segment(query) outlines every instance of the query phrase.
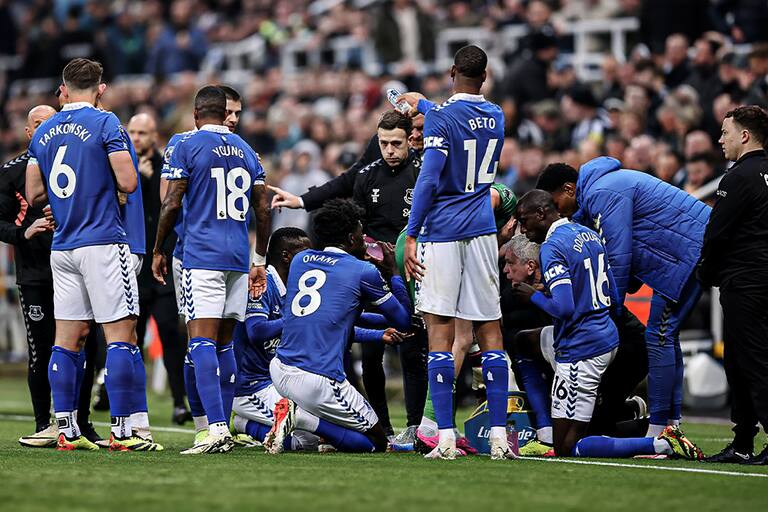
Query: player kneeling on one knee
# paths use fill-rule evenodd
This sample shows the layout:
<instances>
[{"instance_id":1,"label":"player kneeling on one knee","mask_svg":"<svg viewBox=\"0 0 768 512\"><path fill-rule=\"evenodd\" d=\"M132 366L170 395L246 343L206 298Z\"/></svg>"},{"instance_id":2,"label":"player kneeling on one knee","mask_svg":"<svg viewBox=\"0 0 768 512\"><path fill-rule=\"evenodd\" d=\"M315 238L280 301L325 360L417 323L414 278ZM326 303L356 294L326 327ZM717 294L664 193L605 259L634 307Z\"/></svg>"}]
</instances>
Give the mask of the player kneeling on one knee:
<instances>
[{"instance_id":1,"label":"player kneeling on one knee","mask_svg":"<svg viewBox=\"0 0 768 512\"><path fill-rule=\"evenodd\" d=\"M270 364L270 375L276 391L286 399L275 405L274 425L264 444L270 453L282 452L284 439L296 429L315 433L340 451L359 452L386 451L387 438L372 407L347 380L344 372L343 357L356 320L364 304L374 306L398 330L405 331L410 328L410 302L403 280L397 274L393 251L383 246L384 257L379 269L362 260L366 251L361 222L362 211L352 202L345 200L328 201L316 215L313 226L322 250L306 250L294 255L287 278L281 342Z\"/></svg>"},{"instance_id":2,"label":"player kneeling on one knee","mask_svg":"<svg viewBox=\"0 0 768 512\"><path fill-rule=\"evenodd\" d=\"M605 249L597 233L560 217L550 195L544 191L534 190L525 195L519 202L516 216L525 235L532 241L541 244L540 258L546 294L524 283L514 283L513 290L522 299L528 299L554 318L554 376L551 399L551 410L555 453L560 456L615 457L660 453L694 459L701 458L701 451L686 439L677 427L669 427L657 438L640 438L618 439L601 436L585 437L592 415L601 379L614 357L618 344L618 333L612 317L618 305L611 269L607 264Z\"/></svg>"}]
</instances>

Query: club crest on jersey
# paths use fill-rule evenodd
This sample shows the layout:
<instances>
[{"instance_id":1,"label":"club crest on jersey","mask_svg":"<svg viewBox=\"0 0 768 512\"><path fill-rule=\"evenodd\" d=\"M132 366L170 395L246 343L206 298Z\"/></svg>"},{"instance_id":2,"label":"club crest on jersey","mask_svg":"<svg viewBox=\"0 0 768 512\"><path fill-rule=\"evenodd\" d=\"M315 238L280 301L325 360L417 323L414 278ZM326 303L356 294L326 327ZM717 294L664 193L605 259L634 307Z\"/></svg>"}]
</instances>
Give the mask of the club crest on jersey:
<instances>
[{"instance_id":1,"label":"club crest on jersey","mask_svg":"<svg viewBox=\"0 0 768 512\"><path fill-rule=\"evenodd\" d=\"M168 146L165 151L164 154L164 162L169 165L175 146Z\"/></svg>"},{"instance_id":2,"label":"club crest on jersey","mask_svg":"<svg viewBox=\"0 0 768 512\"><path fill-rule=\"evenodd\" d=\"M565 267L561 264L557 264L545 272L544 277L545 281L549 282L556 277L565 273Z\"/></svg>"},{"instance_id":3,"label":"club crest on jersey","mask_svg":"<svg viewBox=\"0 0 768 512\"><path fill-rule=\"evenodd\" d=\"M413 195L413 188L407 188L404 196L404 200L408 205L412 205Z\"/></svg>"},{"instance_id":4,"label":"club crest on jersey","mask_svg":"<svg viewBox=\"0 0 768 512\"><path fill-rule=\"evenodd\" d=\"M40 305L30 305L28 315L32 321L40 321L44 318L44 314Z\"/></svg>"}]
</instances>

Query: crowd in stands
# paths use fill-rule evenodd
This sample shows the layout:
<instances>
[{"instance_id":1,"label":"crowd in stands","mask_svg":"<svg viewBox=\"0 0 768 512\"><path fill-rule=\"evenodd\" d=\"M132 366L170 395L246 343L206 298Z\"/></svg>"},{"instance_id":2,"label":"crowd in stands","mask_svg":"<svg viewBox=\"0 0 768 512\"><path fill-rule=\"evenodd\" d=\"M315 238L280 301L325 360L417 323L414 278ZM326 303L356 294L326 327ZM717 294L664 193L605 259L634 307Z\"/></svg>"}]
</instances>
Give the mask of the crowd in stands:
<instances>
[{"instance_id":1,"label":"crowd in stands","mask_svg":"<svg viewBox=\"0 0 768 512\"><path fill-rule=\"evenodd\" d=\"M0 155L7 160L25 149L23 126L28 108L39 103L56 104L53 94L63 62L79 55L103 61L109 86L102 103L125 121L135 112L150 112L159 120L161 145L172 133L192 128L190 101L198 86L217 79L217 70L200 72L207 54L218 45L255 36L265 41L264 55L245 81L233 84L243 93L245 109L239 131L262 156L270 182L298 194L331 178L351 164L366 145L381 112L389 108L383 90L392 85L420 91L433 100L446 99L451 84L447 71L421 65L434 60L437 34L446 27L482 27L497 31L514 24L529 29L516 49L503 52L503 70L488 79L484 93L502 105L506 116L506 136L497 178L520 194L532 188L539 172L548 162L563 161L575 166L603 153L620 159L626 167L648 172L692 192L723 172L726 164L717 145L720 122L727 111L741 103L768 105L768 12L764 2L751 0L426 0L190 0L158 1L31 0L27 2L0 1L0 56L19 56L15 65L6 65L1 81ZM640 29L630 37L627 56L604 55L599 82L583 83L567 57L570 43L561 30L564 23L580 19L606 19L612 17L637 17ZM350 57L348 66L310 67L288 75L281 66L283 45L297 38L308 38L318 47L341 35L372 43L384 73L372 77L359 66L362 54ZM33 87L34 79L51 78L50 88Z\"/></svg>"}]
</instances>

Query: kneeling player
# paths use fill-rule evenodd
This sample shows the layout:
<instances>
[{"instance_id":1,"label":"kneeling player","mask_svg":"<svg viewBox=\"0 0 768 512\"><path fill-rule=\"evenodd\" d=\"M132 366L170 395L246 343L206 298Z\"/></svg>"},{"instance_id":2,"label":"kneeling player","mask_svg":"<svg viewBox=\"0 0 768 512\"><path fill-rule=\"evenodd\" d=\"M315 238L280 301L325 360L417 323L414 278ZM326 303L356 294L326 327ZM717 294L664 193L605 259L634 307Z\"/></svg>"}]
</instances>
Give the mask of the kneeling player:
<instances>
[{"instance_id":1,"label":"kneeling player","mask_svg":"<svg viewBox=\"0 0 768 512\"><path fill-rule=\"evenodd\" d=\"M270 365L270 374L276 390L287 399L278 403L274 413L274 425L264 444L270 453L282 452L284 439L296 429L316 433L340 451L357 452L385 451L387 446L386 434L372 408L363 397L346 379L343 360L347 342L359 313L365 303L375 306L395 328L404 331L410 328L410 304L403 280L397 275L392 251L385 247L381 269L389 278L392 292L379 271L372 264L362 261L366 248L362 232L361 211L354 203L344 200L334 200L326 203L314 218L314 230L320 243L325 249L321 251L309 250L297 254L291 264L287 285L281 343Z\"/></svg>"},{"instance_id":2,"label":"kneeling player","mask_svg":"<svg viewBox=\"0 0 768 512\"><path fill-rule=\"evenodd\" d=\"M604 246L595 232L560 217L550 195L544 191L534 190L521 198L516 215L524 234L532 241L542 244L540 256L544 282L549 296L524 283L516 283L513 290L524 299L528 299L555 319L554 346L555 374L552 391L553 440L556 454L592 457L620 457L636 455L664 454L691 459L700 459L703 453L675 426L669 426L656 438L612 438L600 436L585 437L594 410L598 387L606 370L614 358L618 344L618 333L608 311L618 304L611 269L607 264Z\"/></svg>"}]
</instances>

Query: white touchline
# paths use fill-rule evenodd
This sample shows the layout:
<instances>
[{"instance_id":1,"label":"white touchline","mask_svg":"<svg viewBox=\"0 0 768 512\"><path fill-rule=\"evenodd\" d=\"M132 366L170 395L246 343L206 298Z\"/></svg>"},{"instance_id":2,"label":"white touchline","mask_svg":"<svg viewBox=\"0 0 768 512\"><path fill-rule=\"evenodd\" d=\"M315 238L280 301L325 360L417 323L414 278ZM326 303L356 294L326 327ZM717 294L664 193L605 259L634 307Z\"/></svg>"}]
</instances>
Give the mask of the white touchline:
<instances>
[{"instance_id":1,"label":"white touchline","mask_svg":"<svg viewBox=\"0 0 768 512\"><path fill-rule=\"evenodd\" d=\"M768 478L768 474L760 473L752 473L704 469L673 467L662 466L643 464L632 464L608 462L591 461L568 459L533 457L522 457L518 460L530 460L553 463L561 463L602 466L641 469L645 469L669 471L694 473L746 477Z\"/></svg>"},{"instance_id":2,"label":"white touchline","mask_svg":"<svg viewBox=\"0 0 768 512\"><path fill-rule=\"evenodd\" d=\"M189 429L174 427L151 426L152 431L175 433L193 434L196 432L192 429ZM15 421L34 421L34 416L0 414L0 420ZM111 427L110 423L104 422L92 422L94 426L103 427Z\"/></svg>"}]
</instances>

